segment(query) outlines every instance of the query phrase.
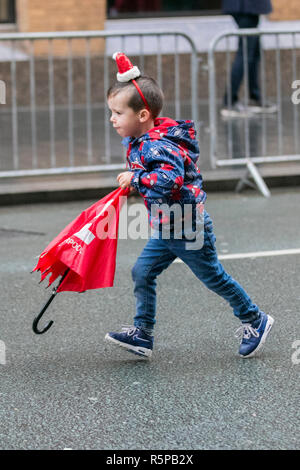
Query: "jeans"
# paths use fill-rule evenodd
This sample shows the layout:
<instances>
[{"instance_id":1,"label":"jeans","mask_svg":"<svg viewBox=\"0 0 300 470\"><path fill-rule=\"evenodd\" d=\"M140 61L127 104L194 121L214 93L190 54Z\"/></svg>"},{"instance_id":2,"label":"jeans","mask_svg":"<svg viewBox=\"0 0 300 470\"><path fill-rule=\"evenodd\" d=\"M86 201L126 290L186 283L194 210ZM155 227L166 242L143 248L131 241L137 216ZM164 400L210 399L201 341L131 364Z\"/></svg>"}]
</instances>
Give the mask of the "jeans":
<instances>
[{"instance_id":1,"label":"jeans","mask_svg":"<svg viewBox=\"0 0 300 470\"><path fill-rule=\"evenodd\" d=\"M205 211L204 228L204 240L202 248L195 250L186 249L186 241L178 239L167 239L150 238L132 270L132 276L134 283L134 294L136 298L136 313L134 319L134 325L143 328L147 332L151 332L156 322L155 318L156 312L156 279L159 274L169 266L178 256L207 287L225 299L232 306L234 315L239 318L242 322L251 322L259 318L260 313L258 306L253 303L248 295L245 291L224 269L218 259L215 244L216 237L213 232L212 220Z\"/></svg>"},{"instance_id":2,"label":"jeans","mask_svg":"<svg viewBox=\"0 0 300 470\"><path fill-rule=\"evenodd\" d=\"M248 70L248 75L249 95L252 100L260 101L260 91L258 82L260 54L260 41L259 36L250 36L246 39ZM238 94L244 75L244 69L243 38L239 37L238 49L232 66L231 75L231 105L238 101ZM233 16L239 28L256 28L259 21L259 15L247 14L234 14ZM226 93L224 97L224 104L229 105L229 98Z\"/></svg>"}]
</instances>

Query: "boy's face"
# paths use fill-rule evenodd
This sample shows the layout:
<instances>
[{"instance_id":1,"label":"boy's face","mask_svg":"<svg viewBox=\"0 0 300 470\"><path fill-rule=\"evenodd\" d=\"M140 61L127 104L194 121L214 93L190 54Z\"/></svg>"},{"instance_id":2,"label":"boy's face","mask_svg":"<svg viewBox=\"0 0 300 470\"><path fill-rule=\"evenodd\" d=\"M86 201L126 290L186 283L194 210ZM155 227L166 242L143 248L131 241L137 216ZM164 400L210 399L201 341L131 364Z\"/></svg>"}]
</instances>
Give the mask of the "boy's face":
<instances>
[{"instance_id":1,"label":"boy's face","mask_svg":"<svg viewBox=\"0 0 300 470\"><path fill-rule=\"evenodd\" d=\"M108 106L111 111L111 116L110 120L117 132L121 137L138 137L143 134L143 121L141 123L140 112L136 112L128 106L128 102L130 97L130 92L123 90L125 91L120 91L116 94L109 97L108 100Z\"/></svg>"}]
</instances>

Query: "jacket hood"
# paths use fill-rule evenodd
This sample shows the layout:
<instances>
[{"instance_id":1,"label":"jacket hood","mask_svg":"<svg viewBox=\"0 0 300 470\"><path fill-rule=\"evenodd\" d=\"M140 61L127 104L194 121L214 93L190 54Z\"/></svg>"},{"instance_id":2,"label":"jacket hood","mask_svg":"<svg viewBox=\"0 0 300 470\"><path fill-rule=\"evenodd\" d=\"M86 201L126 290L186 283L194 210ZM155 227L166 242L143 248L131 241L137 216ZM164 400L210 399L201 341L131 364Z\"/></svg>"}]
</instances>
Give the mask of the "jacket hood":
<instances>
[{"instance_id":1,"label":"jacket hood","mask_svg":"<svg viewBox=\"0 0 300 470\"><path fill-rule=\"evenodd\" d=\"M152 142L159 140L170 143L182 148L182 150L187 152L195 163L199 156L199 147L198 142L196 139L196 133L193 120L177 120L177 121L167 117L160 117L154 120L155 126L151 129L147 133L140 137L139 141L144 141L149 140Z\"/></svg>"}]
</instances>

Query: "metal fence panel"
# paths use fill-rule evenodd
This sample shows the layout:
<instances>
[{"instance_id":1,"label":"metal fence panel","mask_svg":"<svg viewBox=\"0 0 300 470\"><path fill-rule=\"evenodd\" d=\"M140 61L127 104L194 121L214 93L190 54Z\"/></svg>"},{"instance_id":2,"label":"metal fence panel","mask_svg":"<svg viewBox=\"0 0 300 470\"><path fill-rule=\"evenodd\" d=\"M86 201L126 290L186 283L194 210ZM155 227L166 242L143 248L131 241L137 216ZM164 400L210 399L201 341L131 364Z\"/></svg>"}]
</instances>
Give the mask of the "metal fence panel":
<instances>
[{"instance_id":1,"label":"metal fence panel","mask_svg":"<svg viewBox=\"0 0 300 470\"><path fill-rule=\"evenodd\" d=\"M182 100L187 101L189 110L186 118L193 118L197 129L199 125L197 101L198 93L197 88L198 62L196 49L192 40L185 34L178 32L134 32L126 31L114 33L93 31L80 32L0 34L0 42L10 48L11 54L9 63L0 62L0 77L6 85L7 95L6 103L0 106L1 140L0 177L87 172L109 170L123 168L124 162L119 138L113 134L109 118L109 110L106 103L106 92L116 73L116 67L111 57L105 52L113 48L126 52L126 41L134 41L138 52L133 59L140 67L142 73L154 76L162 87L167 89L167 106L173 106L172 111L176 118L185 118L182 114ZM145 41L151 41L152 49L156 49L151 57L144 55ZM189 54L180 53L180 44L184 41L188 47ZM164 44L168 41L173 41L172 51L164 52Z\"/></svg>"}]
</instances>

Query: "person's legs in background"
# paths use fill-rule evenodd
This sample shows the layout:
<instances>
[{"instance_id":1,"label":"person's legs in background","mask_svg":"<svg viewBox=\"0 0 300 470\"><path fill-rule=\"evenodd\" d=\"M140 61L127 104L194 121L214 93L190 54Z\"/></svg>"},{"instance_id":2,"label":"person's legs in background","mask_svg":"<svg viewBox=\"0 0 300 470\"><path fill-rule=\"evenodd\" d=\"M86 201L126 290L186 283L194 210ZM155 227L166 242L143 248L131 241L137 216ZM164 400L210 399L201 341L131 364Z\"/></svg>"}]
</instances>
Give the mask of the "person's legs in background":
<instances>
[{"instance_id":1,"label":"person's legs in background","mask_svg":"<svg viewBox=\"0 0 300 470\"><path fill-rule=\"evenodd\" d=\"M226 91L224 95L224 105L221 114L224 117L234 117L242 114L257 113L273 113L277 111L277 106L262 99L260 90L259 81L260 49L260 36L250 36L246 38L247 55L249 100L247 107L239 101L238 96L241 84L244 77L244 41L242 37L239 38L238 49L231 68L230 94ZM231 16L233 16L239 28L240 29L257 28L259 20L259 15L249 14L236 14Z\"/></svg>"},{"instance_id":2,"label":"person's legs in background","mask_svg":"<svg viewBox=\"0 0 300 470\"><path fill-rule=\"evenodd\" d=\"M221 112L222 115L227 116L227 110L230 111L239 113L247 110L245 108L238 100L238 95L244 76L244 41L242 37L240 37L238 43L238 48L233 62L230 76L231 80L229 85L230 89L230 95L226 91L224 95L224 108ZM259 36L251 36L246 39L247 51L248 73L249 97L255 101L260 102L260 91L258 82L260 53L260 49ZM241 29L256 28L259 21L259 15L247 14L235 14L233 16L240 30Z\"/></svg>"}]
</instances>

